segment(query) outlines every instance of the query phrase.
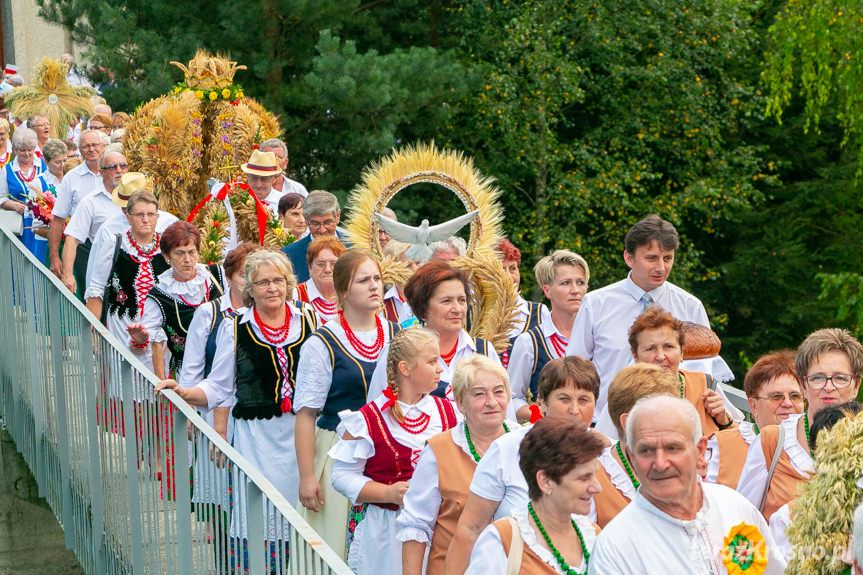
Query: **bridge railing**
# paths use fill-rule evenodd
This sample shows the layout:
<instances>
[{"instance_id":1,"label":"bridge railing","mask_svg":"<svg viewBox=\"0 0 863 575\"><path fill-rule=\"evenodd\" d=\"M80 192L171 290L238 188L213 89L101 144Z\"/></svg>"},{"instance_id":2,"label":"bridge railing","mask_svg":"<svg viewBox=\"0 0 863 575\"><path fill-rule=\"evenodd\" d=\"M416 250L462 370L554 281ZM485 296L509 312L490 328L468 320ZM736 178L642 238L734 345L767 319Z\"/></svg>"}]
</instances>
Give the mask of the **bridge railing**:
<instances>
[{"instance_id":1,"label":"bridge railing","mask_svg":"<svg viewBox=\"0 0 863 575\"><path fill-rule=\"evenodd\" d=\"M64 529L67 547L74 551L87 574L224 573L347 574L351 572L272 485L175 393L154 394L152 374L7 230L0 227L0 414L39 484L40 495L46 499Z\"/></svg>"}]
</instances>

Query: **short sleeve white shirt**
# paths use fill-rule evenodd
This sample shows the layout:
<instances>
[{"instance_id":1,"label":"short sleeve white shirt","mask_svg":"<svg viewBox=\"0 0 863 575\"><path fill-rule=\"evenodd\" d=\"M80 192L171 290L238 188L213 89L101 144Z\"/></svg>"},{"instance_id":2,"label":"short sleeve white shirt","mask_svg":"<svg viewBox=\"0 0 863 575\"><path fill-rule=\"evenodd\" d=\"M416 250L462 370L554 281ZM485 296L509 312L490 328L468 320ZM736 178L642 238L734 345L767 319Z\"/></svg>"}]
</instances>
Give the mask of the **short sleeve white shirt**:
<instances>
[{"instance_id":1,"label":"short sleeve white shirt","mask_svg":"<svg viewBox=\"0 0 863 575\"><path fill-rule=\"evenodd\" d=\"M64 219L70 217L82 199L104 185L101 177L98 172L93 174L84 162L71 170L65 175L56 190L56 201L52 211L53 215Z\"/></svg>"},{"instance_id":2,"label":"short sleeve white shirt","mask_svg":"<svg viewBox=\"0 0 863 575\"><path fill-rule=\"evenodd\" d=\"M75 238L82 243L89 240L94 243L98 231L105 222L117 216L123 216L122 209L113 202L111 194L103 184L94 192L82 199L79 203L64 231L64 235Z\"/></svg>"}]
</instances>

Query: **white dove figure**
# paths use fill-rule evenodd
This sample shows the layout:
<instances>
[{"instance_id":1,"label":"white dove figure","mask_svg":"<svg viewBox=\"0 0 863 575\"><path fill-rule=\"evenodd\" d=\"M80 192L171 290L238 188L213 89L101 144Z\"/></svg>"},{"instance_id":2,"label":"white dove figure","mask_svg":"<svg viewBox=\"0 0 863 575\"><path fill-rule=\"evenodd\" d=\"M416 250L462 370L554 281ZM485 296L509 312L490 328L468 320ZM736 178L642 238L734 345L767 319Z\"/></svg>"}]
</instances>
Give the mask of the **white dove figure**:
<instances>
[{"instance_id":1,"label":"white dove figure","mask_svg":"<svg viewBox=\"0 0 863 575\"><path fill-rule=\"evenodd\" d=\"M444 240L455 234L478 214L479 210L475 210L466 214L440 224L429 226L428 219L423 219L419 227L415 227L404 224L380 214L376 214L379 224L387 234L397 241L412 244L405 254L408 259L426 261L432 256L431 243Z\"/></svg>"}]
</instances>

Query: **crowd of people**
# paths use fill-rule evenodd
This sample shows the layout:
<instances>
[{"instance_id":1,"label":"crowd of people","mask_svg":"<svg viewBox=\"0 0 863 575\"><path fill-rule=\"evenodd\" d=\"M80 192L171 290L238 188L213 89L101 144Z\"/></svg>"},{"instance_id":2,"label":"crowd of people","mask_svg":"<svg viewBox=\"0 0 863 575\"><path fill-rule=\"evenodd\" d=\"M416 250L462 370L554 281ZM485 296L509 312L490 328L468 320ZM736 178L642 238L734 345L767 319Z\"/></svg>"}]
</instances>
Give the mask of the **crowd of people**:
<instances>
[{"instance_id":1,"label":"crowd of people","mask_svg":"<svg viewBox=\"0 0 863 575\"><path fill-rule=\"evenodd\" d=\"M698 298L668 281L680 243L674 225L653 214L633 224L621 243L629 275L612 285L589 292L590 263L573 251L557 249L534 265L535 281L549 305L518 297L505 350L469 333L471 275L450 262L466 254L466 241L456 237L432 244L429 260L409 259L409 245L390 238L381 228L378 239L385 255L406 265L407 281L385 286L380 262L365 248L349 244L337 197L287 178L288 147L278 139L265 140L242 166L250 190L297 239L280 251L245 242L231 247L222 264L200 264L201 232L193 225L161 210L147 175L132 171L121 148L126 114L112 112L102 100L93 116L70 128L68 142L47 138L47 116L0 121L0 153L6 147L0 179L0 208L22 215L22 241L161 381L156 389L171 389L200 410L206 421L262 472L355 573L416 575L582 573L782 573L794 551L785 531L794 520L793 503L814 474L818 432L860 411L855 401L863 372L863 347L848 331L830 328L811 333L796 350L780 350L756 360L743 379L751 421L731 402L721 383L734 377L717 353L692 358L690 323L709 328L707 313ZM496 246L503 268L520 288L521 252L504 238ZM56 196L49 225L38 225L28 199L36 189ZM232 536L246 538L246 513L230 512ZM106 399L119 401L120 389L110 386ZM194 465L217 465L203 456Z\"/></svg>"}]
</instances>

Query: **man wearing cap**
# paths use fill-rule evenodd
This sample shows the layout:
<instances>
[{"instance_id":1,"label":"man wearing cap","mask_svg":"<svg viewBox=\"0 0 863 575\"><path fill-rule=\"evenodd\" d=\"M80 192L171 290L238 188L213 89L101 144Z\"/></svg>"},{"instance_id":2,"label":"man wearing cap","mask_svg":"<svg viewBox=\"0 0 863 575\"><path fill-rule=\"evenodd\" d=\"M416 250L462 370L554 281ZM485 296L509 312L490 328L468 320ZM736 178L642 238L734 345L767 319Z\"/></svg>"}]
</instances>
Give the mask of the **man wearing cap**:
<instances>
[{"instance_id":1,"label":"man wearing cap","mask_svg":"<svg viewBox=\"0 0 863 575\"><path fill-rule=\"evenodd\" d=\"M246 181L256 197L267 206L274 215L278 216L278 203L283 194L273 189L273 184L277 174L281 173L276 155L271 152L263 152L259 150L253 150L248 163L242 165L241 169L246 175Z\"/></svg>"},{"instance_id":2,"label":"man wearing cap","mask_svg":"<svg viewBox=\"0 0 863 575\"><path fill-rule=\"evenodd\" d=\"M62 279L62 262L59 249L66 218L70 217L82 199L96 190L102 185L99 167L99 162L104 152L105 144L99 132L93 131L85 131L78 137L78 148L84 162L71 170L65 175L56 190L56 201L52 211L53 218L49 228L49 243L48 250L51 271ZM83 281L90 245L86 242L79 246L76 259L79 269L72 271L79 280Z\"/></svg>"},{"instance_id":3,"label":"man wearing cap","mask_svg":"<svg viewBox=\"0 0 863 575\"><path fill-rule=\"evenodd\" d=\"M66 242L63 249L62 267L63 271L61 279L70 291L76 291L76 280L73 274L73 270L78 244L89 240L92 244L98 230L104 222L121 212L120 208L114 201L112 195L120 182L121 176L128 171L128 165L124 156L118 152L109 152L104 155L100 161L100 172L102 179L102 186L82 200L72 216L64 231Z\"/></svg>"},{"instance_id":4,"label":"man wearing cap","mask_svg":"<svg viewBox=\"0 0 863 575\"><path fill-rule=\"evenodd\" d=\"M289 193L296 193L305 197L309 194L305 186L287 177L287 169L289 162L287 147L284 142L276 138L271 138L261 143L260 150L264 152L271 152L276 156L280 170L280 173L276 175L272 186L273 190L280 192L282 196Z\"/></svg>"},{"instance_id":5,"label":"man wearing cap","mask_svg":"<svg viewBox=\"0 0 863 575\"><path fill-rule=\"evenodd\" d=\"M158 202L152 192L152 181L139 172L131 172L123 175L114 195L117 203L124 206L125 216L129 225L128 229L111 237L108 241L99 242L92 273L85 293L87 307L97 317L103 318L112 334L127 345L131 339L126 329L128 325L139 320L146 297L159 275L168 269L168 264L163 257L158 257L160 235L156 230L159 219ZM103 308L106 304L106 313L103 317Z\"/></svg>"}]
</instances>

